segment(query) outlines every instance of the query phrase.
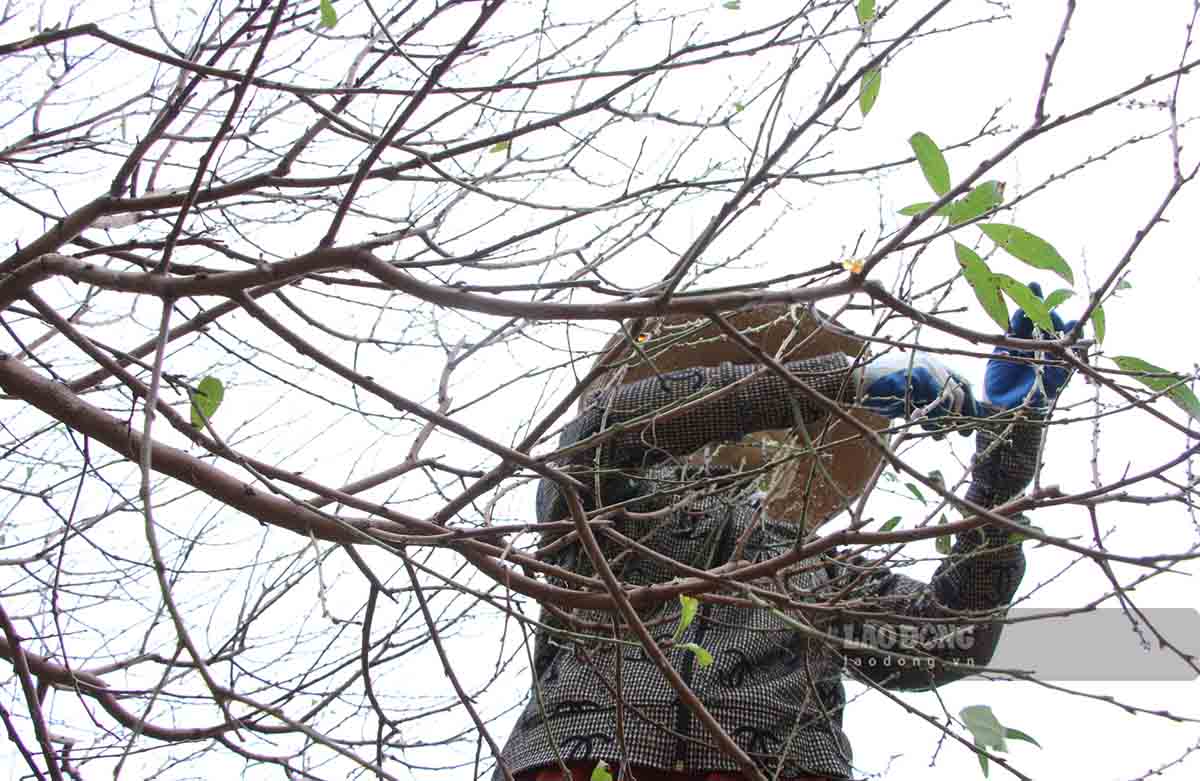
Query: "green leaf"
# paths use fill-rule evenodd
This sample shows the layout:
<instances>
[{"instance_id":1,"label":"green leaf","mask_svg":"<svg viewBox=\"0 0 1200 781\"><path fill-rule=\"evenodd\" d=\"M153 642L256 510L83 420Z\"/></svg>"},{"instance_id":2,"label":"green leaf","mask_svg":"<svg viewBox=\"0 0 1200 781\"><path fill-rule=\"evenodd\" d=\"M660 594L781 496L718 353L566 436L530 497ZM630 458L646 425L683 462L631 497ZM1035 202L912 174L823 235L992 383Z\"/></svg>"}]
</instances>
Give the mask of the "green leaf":
<instances>
[{"instance_id":1,"label":"green leaf","mask_svg":"<svg viewBox=\"0 0 1200 781\"><path fill-rule=\"evenodd\" d=\"M973 705L962 709L959 715L966 727L972 734L976 745L989 749L995 749L999 751L1007 751L1005 740L1005 728L997 719L988 705Z\"/></svg>"},{"instance_id":2,"label":"green leaf","mask_svg":"<svg viewBox=\"0 0 1200 781\"><path fill-rule=\"evenodd\" d=\"M964 275L984 310L999 327L1006 332L1010 321L1007 303L1004 298L994 275L981 257L967 246L955 242L955 251Z\"/></svg>"},{"instance_id":3,"label":"green leaf","mask_svg":"<svg viewBox=\"0 0 1200 781\"><path fill-rule=\"evenodd\" d=\"M1052 271L1074 285L1073 273L1070 267L1053 246L1039 237L1014 225L988 223L980 225L981 230L994 242L1011 255L1033 267Z\"/></svg>"},{"instance_id":4,"label":"green leaf","mask_svg":"<svg viewBox=\"0 0 1200 781\"><path fill-rule=\"evenodd\" d=\"M489 148L489 153L501 153L511 148L511 140L504 140L506 141L501 141L494 144Z\"/></svg>"},{"instance_id":5,"label":"green leaf","mask_svg":"<svg viewBox=\"0 0 1200 781\"><path fill-rule=\"evenodd\" d=\"M1004 183L997 181L988 181L974 188L963 198L943 206L934 213L938 216L948 217L951 225L961 224L981 216L1002 203ZM934 202L919 202L905 207L898 212L909 217L920 213L932 206Z\"/></svg>"},{"instance_id":6,"label":"green leaf","mask_svg":"<svg viewBox=\"0 0 1200 781\"><path fill-rule=\"evenodd\" d=\"M1105 337L1106 329L1106 323L1104 310L1102 305L1097 304L1093 310L1090 318L1094 331L1097 342L1103 342Z\"/></svg>"},{"instance_id":7,"label":"green leaf","mask_svg":"<svg viewBox=\"0 0 1200 781\"><path fill-rule=\"evenodd\" d=\"M1130 289L1134 288L1132 284L1126 280L1120 281L1115 288L1115 291L1121 291Z\"/></svg>"},{"instance_id":8,"label":"green leaf","mask_svg":"<svg viewBox=\"0 0 1200 781\"><path fill-rule=\"evenodd\" d=\"M909 482L904 484L909 490L922 504L927 503L922 493L914 483Z\"/></svg>"},{"instance_id":9,"label":"green leaf","mask_svg":"<svg viewBox=\"0 0 1200 781\"><path fill-rule=\"evenodd\" d=\"M898 213L905 216L914 216L926 210L933 205L934 202L918 202L905 207L899 210Z\"/></svg>"},{"instance_id":10,"label":"green leaf","mask_svg":"<svg viewBox=\"0 0 1200 781\"><path fill-rule=\"evenodd\" d=\"M320 26L331 29L335 27L338 21L338 17L331 0L320 0L319 6L320 22Z\"/></svg>"},{"instance_id":11,"label":"green leaf","mask_svg":"<svg viewBox=\"0 0 1200 781\"><path fill-rule=\"evenodd\" d=\"M690 642L678 646L693 653L696 657L698 662L702 668L708 667L713 663L714 659L711 653L706 649L695 643Z\"/></svg>"},{"instance_id":12,"label":"green leaf","mask_svg":"<svg viewBox=\"0 0 1200 781\"><path fill-rule=\"evenodd\" d=\"M919 132L910 137L909 141L917 160L928 183L938 196L945 195L950 189L950 175L947 162L934 141L925 133Z\"/></svg>"},{"instance_id":13,"label":"green leaf","mask_svg":"<svg viewBox=\"0 0 1200 781\"><path fill-rule=\"evenodd\" d=\"M866 25L874 19L875 11L875 0L858 0L856 8L857 16L860 25Z\"/></svg>"},{"instance_id":14,"label":"green leaf","mask_svg":"<svg viewBox=\"0 0 1200 781\"><path fill-rule=\"evenodd\" d=\"M218 378L207 376L200 381L195 392L191 394L191 424L198 429L204 429L204 420L211 420L223 399L224 390L222 382Z\"/></svg>"},{"instance_id":15,"label":"green leaf","mask_svg":"<svg viewBox=\"0 0 1200 781\"><path fill-rule=\"evenodd\" d=\"M728 0L723 3L723 8L730 10L740 10L741 6L740 0Z\"/></svg>"},{"instance_id":16,"label":"green leaf","mask_svg":"<svg viewBox=\"0 0 1200 781\"><path fill-rule=\"evenodd\" d=\"M1047 296L1044 301L1045 307L1049 310L1053 310L1059 306L1071 297L1075 295L1073 290L1066 289L1057 289Z\"/></svg>"},{"instance_id":17,"label":"green leaf","mask_svg":"<svg viewBox=\"0 0 1200 781\"><path fill-rule=\"evenodd\" d=\"M952 550L952 540L951 535L943 535L936 538L935 543L935 548L939 554L944 555L950 554ZM937 525L943 525L948 522L945 514L942 514Z\"/></svg>"},{"instance_id":18,"label":"green leaf","mask_svg":"<svg viewBox=\"0 0 1200 781\"><path fill-rule=\"evenodd\" d=\"M1186 379L1184 375L1172 373L1134 356L1116 356L1112 359L1122 371L1140 373L1134 378L1156 392L1165 392L1169 398L1195 420L1200 421L1200 402L1190 388L1181 383Z\"/></svg>"},{"instance_id":19,"label":"green leaf","mask_svg":"<svg viewBox=\"0 0 1200 781\"><path fill-rule=\"evenodd\" d=\"M879 530L881 532L888 532L896 528L903 518L898 515L892 517L881 526Z\"/></svg>"},{"instance_id":20,"label":"green leaf","mask_svg":"<svg viewBox=\"0 0 1200 781\"><path fill-rule=\"evenodd\" d=\"M1006 738L1029 742L1041 748L1037 741L1022 731L1002 725L995 716L988 705L974 705L962 709L959 715L966 727L973 735L975 747L982 749L992 749L1003 752L1007 751ZM977 753L983 773L986 777L988 773L987 759L982 753Z\"/></svg>"},{"instance_id":21,"label":"green leaf","mask_svg":"<svg viewBox=\"0 0 1200 781\"><path fill-rule=\"evenodd\" d=\"M1045 303L1026 285L1009 276L1002 274L996 274L995 279L1000 288L1021 308L1038 327L1048 334L1054 333L1053 323Z\"/></svg>"},{"instance_id":22,"label":"green leaf","mask_svg":"<svg viewBox=\"0 0 1200 781\"><path fill-rule=\"evenodd\" d=\"M699 603L696 598L686 595L680 595L679 600L681 604L681 609L679 621L673 638L677 641L694 620L698 610Z\"/></svg>"},{"instance_id":23,"label":"green leaf","mask_svg":"<svg viewBox=\"0 0 1200 781\"><path fill-rule=\"evenodd\" d=\"M994 180L982 183L974 188L965 196L949 205L945 210L951 225L958 225L974 219L988 212L1003 202L1004 183Z\"/></svg>"},{"instance_id":24,"label":"green leaf","mask_svg":"<svg viewBox=\"0 0 1200 781\"><path fill-rule=\"evenodd\" d=\"M860 82L859 104L861 113L864 118L869 114L878 96L881 84L881 71L877 69L871 69L866 72Z\"/></svg>"},{"instance_id":25,"label":"green leaf","mask_svg":"<svg viewBox=\"0 0 1200 781\"><path fill-rule=\"evenodd\" d=\"M1038 747L1042 748L1036 740L1027 734L1014 728L1005 728L1005 737L1008 739L1019 740L1029 742Z\"/></svg>"},{"instance_id":26,"label":"green leaf","mask_svg":"<svg viewBox=\"0 0 1200 781\"><path fill-rule=\"evenodd\" d=\"M739 101L734 103L735 112L741 113L744 110L745 106L742 102Z\"/></svg>"},{"instance_id":27,"label":"green leaf","mask_svg":"<svg viewBox=\"0 0 1200 781\"><path fill-rule=\"evenodd\" d=\"M613 776L607 763L603 761L599 761L595 766L590 776L590 781L613 781Z\"/></svg>"}]
</instances>

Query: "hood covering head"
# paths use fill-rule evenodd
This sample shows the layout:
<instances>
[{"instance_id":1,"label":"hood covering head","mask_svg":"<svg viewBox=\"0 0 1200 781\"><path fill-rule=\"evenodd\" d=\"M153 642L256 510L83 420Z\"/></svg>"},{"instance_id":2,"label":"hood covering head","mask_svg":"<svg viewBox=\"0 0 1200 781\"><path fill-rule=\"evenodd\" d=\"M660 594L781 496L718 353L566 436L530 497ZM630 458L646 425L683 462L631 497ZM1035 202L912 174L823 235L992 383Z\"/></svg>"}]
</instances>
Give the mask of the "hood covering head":
<instances>
[{"instance_id":1,"label":"hood covering head","mask_svg":"<svg viewBox=\"0 0 1200 781\"><path fill-rule=\"evenodd\" d=\"M736 442L713 443L685 458L692 465L714 464L744 470L763 470L760 484L766 492L766 511L772 519L802 524L812 532L861 495L881 459L879 451L845 423L828 418L801 428L755 432ZM612 367L584 393L586 399L592 391L643 379L661 373L700 366L755 363L754 359L705 316L679 315L647 320L636 334L630 333L628 324L602 349L599 360ZM783 362L842 352L852 360L864 350L864 341L810 307L773 305L725 314L726 319L766 353ZM874 431L886 429L887 420L857 408L850 413Z\"/></svg>"}]
</instances>

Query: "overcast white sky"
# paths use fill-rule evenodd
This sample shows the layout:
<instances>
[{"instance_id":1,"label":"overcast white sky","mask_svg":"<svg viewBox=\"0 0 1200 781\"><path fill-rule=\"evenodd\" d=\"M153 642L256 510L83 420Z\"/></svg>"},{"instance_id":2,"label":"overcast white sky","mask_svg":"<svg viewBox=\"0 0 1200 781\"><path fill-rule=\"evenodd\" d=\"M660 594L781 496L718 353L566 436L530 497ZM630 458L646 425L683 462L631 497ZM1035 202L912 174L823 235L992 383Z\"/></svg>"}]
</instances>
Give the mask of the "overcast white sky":
<instances>
[{"instance_id":1,"label":"overcast white sky","mask_svg":"<svg viewBox=\"0 0 1200 781\"><path fill-rule=\"evenodd\" d=\"M1028 123L1044 62L1060 26L1065 2L1017 0L1010 18L906 49L885 71L880 98L861 131L838 137L837 165L897 159L908 154L906 139L920 129L945 145L973 135L1001 104L1001 123ZM1129 713L1102 702L1025 683L966 680L932 693L898 695L908 704L936 717L975 704L989 704L1003 723L1035 736L1043 748L1013 742L1010 757L1032 778L1139 779L1200 743L1200 725ZM1078 289L1104 279L1170 187L1170 144L1165 134L1124 149L1041 193L1006 218L1051 240L1076 269ZM1185 189L1140 251L1129 276L1132 288L1109 303L1106 354L1133 354L1170 369L1192 372L1200 359L1194 334L1200 279L1197 250L1200 195ZM1080 2L1047 104L1051 116L1070 111L1177 64L1194 4L1180 0L1122 4ZM928 187L914 165L885 179L833 187L783 185L773 197L788 199L794 210L755 248L755 257L771 275L861 253L902 223L895 209L928 198ZM889 779L967 779L980 776L976 756L885 697L851 685L846 724L861 772ZM1032 144L985 176L1007 182L1010 199L1132 135L1167 128L1167 112L1155 108L1115 107ZM1129 555L1191 550L1200 542L1200 528L1178 505L1102 505L1099 517L1109 550ZM1109 589L1100 570L1056 549L1026 545L1030 564L1019 595L1022 607L1073 608ZM1109 418L1101 440L1100 474L1105 481L1162 463L1185 447L1184 437L1142 412ZM1091 485L1092 426L1083 420L1051 430L1042 482L1075 492ZM1200 720L1200 683L1065 683L1080 692ZM718 83L703 74L675 80L672 101L695 113L755 82L754 62L729 70ZM481 361L452 389L458 399L551 354L528 342ZM1200 607L1193 563L1137 587L1140 607ZM448 650L468 677L474 664L490 669L504 628L498 620L480 623L448 641ZM533 404L527 384L465 413L462 420L494 429L514 405ZM1091 537L1086 514L1075 508L1039 511L1033 521L1052 535ZM325 467L341 474L387 460L387 454L362 452L365 435L347 438ZM681 250L713 214L707 206L679 213L663 234L670 250ZM523 699L527 675L516 668L480 702L489 713ZM436 370L438 355L422 355L397 372L393 357L372 358L402 386ZM1008 140L1003 135L948 155L952 175L964 174ZM1077 378L1063 396L1061 420L1093 415L1093 388ZM410 695L435 697L447 689L433 657L414 667ZM711 24L722 24L721 14L738 14L739 25L772 16L769 0L743 0L738 12L724 9L714 0ZM894 493L875 503L876 513L920 518L923 510L916 501ZM911 455L916 462L952 471L945 444L922 443ZM508 519L532 518L530 493L523 490L499 507ZM303 252L325 225L318 223L277 233ZM1179 781L1196 778L1200 756L1195 755L1155 777ZM613 269L630 285L662 268L642 263ZM1197 109L1195 78L1182 86L1180 118L1189 120ZM628 128L628 143L605 150L625 161L639 149L641 129ZM1050 274L1032 273L1014 262L998 270L1058 288ZM954 357L954 368L977 382L982 379L983 361ZM1183 128L1184 162L1200 163L1200 148L1190 127ZM954 265L949 243L944 242L921 263ZM311 433L299 420L279 436L302 444ZM671 139L651 139L647 160L670 153ZM967 1L961 11L968 17L1006 6ZM988 331L986 316L973 307L960 321ZM715 158L738 154L738 141L706 150ZM472 776L468 768L436 774L443 781L464 781ZM921 335L927 344L963 347L934 332ZM566 371L546 383L547 392L566 390ZM198 776L237 771L231 766L195 768ZM737 244L741 234L732 231L716 246L719 252ZM888 260L876 272L888 281L900 262ZM959 462L969 458L970 443L953 442ZM1200 653L1200 637L1172 638ZM12 756L2 764L13 779L21 773ZM746 236L755 233L754 214L740 221ZM1140 571L1117 565L1116 572L1126 582ZM741 122L753 123L759 108L749 105ZM594 347L604 339L602 326L589 333ZM1063 306L1068 316L1080 309L1078 298ZM924 574L936 567L931 544ZM1160 401L1161 410L1182 420L1176 409ZM262 408L279 404L274 395L261 398ZM3 41L24 33L0 29ZM1103 649L1080 647L1080 655L1103 653ZM866 230L858 251L849 243ZM362 13L344 22L366 24ZM494 732L502 742L508 723ZM447 720L466 722L460 711ZM992 778L1008 776L993 766Z\"/></svg>"}]
</instances>

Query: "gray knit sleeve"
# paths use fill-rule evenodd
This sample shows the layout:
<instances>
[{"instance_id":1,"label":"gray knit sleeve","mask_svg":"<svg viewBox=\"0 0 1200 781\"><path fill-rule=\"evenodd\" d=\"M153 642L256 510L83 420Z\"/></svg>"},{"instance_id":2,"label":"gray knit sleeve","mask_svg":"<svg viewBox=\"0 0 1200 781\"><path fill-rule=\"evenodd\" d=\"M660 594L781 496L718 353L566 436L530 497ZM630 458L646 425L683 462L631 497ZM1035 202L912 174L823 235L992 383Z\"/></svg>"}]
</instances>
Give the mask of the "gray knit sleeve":
<instances>
[{"instance_id":1,"label":"gray knit sleeve","mask_svg":"<svg viewBox=\"0 0 1200 781\"><path fill-rule=\"evenodd\" d=\"M927 689L964 677L975 667L988 665L999 639L1002 625L986 619L989 612L1002 619L1024 575L1026 563L1020 543L1011 539L1008 529L989 523L958 536L955 545L927 584L861 558L835 571L844 582L857 582L854 599L882 616L878 619L860 616L841 629L847 637L866 638L866 643L904 655L908 660L875 651L847 650L848 666L886 688ZM966 499L987 508L999 506L1020 495L1034 477L1043 435L1043 421L1040 416L1017 417L993 407L985 410L977 429L977 449Z\"/></svg>"},{"instance_id":2,"label":"gray knit sleeve","mask_svg":"<svg viewBox=\"0 0 1200 781\"><path fill-rule=\"evenodd\" d=\"M659 375L593 394L578 417L565 426L558 445L565 448L602 432L609 435L592 447L580 449L559 462L565 468L589 471L589 483L598 474L619 496L637 489L629 474L696 451L711 443L735 441L754 431L788 428L820 418L825 412L816 400L773 372L756 365L722 364L716 367L698 367ZM853 398L848 357L839 353L785 363L789 372L820 395L837 400ZM539 486L538 515L540 521L556 520L564 515L555 483L543 480ZM613 501L607 496L603 504Z\"/></svg>"}]
</instances>

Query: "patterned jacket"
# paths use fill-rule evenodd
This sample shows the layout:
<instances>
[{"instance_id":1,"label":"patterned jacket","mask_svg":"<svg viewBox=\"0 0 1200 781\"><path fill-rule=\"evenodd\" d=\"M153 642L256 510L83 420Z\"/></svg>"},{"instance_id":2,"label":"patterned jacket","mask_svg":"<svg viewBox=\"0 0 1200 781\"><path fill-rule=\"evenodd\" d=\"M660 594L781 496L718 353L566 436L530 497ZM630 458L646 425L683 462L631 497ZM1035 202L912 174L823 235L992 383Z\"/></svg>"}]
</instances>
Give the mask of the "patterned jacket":
<instances>
[{"instance_id":1,"label":"patterned jacket","mask_svg":"<svg viewBox=\"0 0 1200 781\"><path fill-rule=\"evenodd\" d=\"M1004 610L1020 582L1026 562L1004 529L987 525L959 537L928 585L866 559L832 554L805 560L753 585L764 591L734 588L703 597L697 616L677 639L681 602L660 603L639 613L687 683L732 738L759 763L769 777L786 778L810 773L848 779L852 771L852 750L842 728L843 676L851 675L887 688L922 689L957 679L990 659L1000 632L997 624L969 624L962 616ZM781 377L761 373L734 391L646 426L632 426L566 462L593 489L587 497L588 511L626 509L613 533L598 537L619 579L633 585L660 583L678 576L673 561L708 570L737 557L754 562L774 557L803 542L797 525L762 518L760 497L750 480L717 468L680 467L678 457L752 431L784 428L821 418L820 407L800 397ZM737 770L613 612L577 609L567 619L545 610L535 646L532 691L501 756L512 773L565 761L597 760L669 770ZM665 411L750 375L758 367L725 365L674 372L595 394L582 414L566 427L559 444L565 446L655 411ZM968 499L988 508L1017 496L1032 479L1042 433L1037 421L1010 417L981 422ZM828 397L852 403L846 356L831 355L786 364L791 373ZM546 538L542 549L548 562L591 576L591 561L572 537ZM537 499L540 523L568 516L554 483L543 480ZM708 650L714 661L704 666L687 642ZM783 608L763 595L788 598ZM867 651L863 644L894 652Z\"/></svg>"}]
</instances>

